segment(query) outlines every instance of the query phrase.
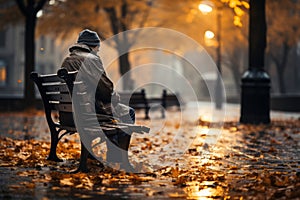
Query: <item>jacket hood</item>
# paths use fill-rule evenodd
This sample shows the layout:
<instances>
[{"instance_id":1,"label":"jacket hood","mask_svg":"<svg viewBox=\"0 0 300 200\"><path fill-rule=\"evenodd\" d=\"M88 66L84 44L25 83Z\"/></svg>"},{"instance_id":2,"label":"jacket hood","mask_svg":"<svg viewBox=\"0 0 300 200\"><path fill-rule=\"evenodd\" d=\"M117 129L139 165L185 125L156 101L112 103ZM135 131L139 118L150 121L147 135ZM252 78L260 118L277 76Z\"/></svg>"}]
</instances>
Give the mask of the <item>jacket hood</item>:
<instances>
[{"instance_id":1,"label":"jacket hood","mask_svg":"<svg viewBox=\"0 0 300 200\"><path fill-rule=\"evenodd\" d=\"M69 48L69 52L72 52L76 50L87 52L89 53L92 52L91 48L85 44L81 43L77 43L73 45Z\"/></svg>"}]
</instances>

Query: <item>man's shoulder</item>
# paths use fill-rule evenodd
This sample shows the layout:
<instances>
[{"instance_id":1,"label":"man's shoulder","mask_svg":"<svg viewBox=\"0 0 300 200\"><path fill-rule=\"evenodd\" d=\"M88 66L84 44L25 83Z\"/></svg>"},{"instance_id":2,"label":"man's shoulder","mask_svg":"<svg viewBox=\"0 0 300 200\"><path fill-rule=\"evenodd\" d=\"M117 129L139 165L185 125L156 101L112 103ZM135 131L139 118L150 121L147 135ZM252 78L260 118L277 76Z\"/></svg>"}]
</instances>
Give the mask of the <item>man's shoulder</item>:
<instances>
[{"instance_id":1,"label":"man's shoulder","mask_svg":"<svg viewBox=\"0 0 300 200\"><path fill-rule=\"evenodd\" d=\"M100 59L98 56L92 53L85 53L84 56L91 59L96 60Z\"/></svg>"},{"instance_id":2,"label":"man's shoulder","mask_svg":"<svg viewBox=\"0 0 300 200\"><path fill-rule=\"evenodd\" d=\"M75 51L76 53L76 51L90 53L91 51L91 50L88 46L84 44L76 43L77 44L73 44L69 49L69 50L71 53Z\"/></svg>"}]
</instances>

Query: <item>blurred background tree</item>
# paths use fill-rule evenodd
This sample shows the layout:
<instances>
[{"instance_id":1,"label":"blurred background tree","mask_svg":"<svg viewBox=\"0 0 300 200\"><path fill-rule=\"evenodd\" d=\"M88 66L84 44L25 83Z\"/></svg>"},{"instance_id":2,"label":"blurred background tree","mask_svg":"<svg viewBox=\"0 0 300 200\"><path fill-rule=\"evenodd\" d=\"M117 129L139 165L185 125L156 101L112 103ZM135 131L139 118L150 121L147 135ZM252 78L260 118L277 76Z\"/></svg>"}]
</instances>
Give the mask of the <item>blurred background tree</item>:
<instances>
[{"instance_id":1,"label":"blurred background tree","mask_svg":"<svg viewBox=\"0 0 300 200\"><path fill-rule=\"evenodd\" d=\"M53 33L62 37L63 38L68 36L72 33L77 33L83 29L88 28L94 30L99 33L100 36L103 40L107 38L122 32L133 29L133 28L144 27L147 21L151 7L151 1L145 0L138 1L136 0L88 0L84 1L76 0L70 1L54 1L46 7L43 12L43 16L41 17L39 29L41 33ZM130 48L134 43L133 36L129 37L126 33L115 37L114 44L110 44L119 52L119 72L122 76L130 70L130 65L128 52ZM133 81L130 76L126 76L123 80L123 89L133 89Z\"/></svg>"},{"instance_id":2,"label":"blurred background tree","mask_svg":"<svg viewBox=\"0 0 300 200\"><path fill-rule=\"evenodd\" d=\"M103 40L124 31L136 28L147 27L151 26L171 28L182 32L190 36L203 43L202 31L206 26L201 26L203 18L199 17L198 2L190 0L184 2L177 0L176 1L166 0L157 1L153 0L100 0L96 1L90 0L83 1L77 0L70 1L52 0L48 1L44 0L38 4L43 5L46 1L47 3L39 14L37 34L51 34L63 38L76 34L84 28L88 28L97 31ZM2 15L7 17L1 19L3 25L9 22L15 22L23 19L18 11L23 10L22 7L18 7L10 0L10 9L2 9ZM134 43L137 36L128 37L123 33L123 38L119 37L115 37L115 44L110 44L121 52L127 52ZM130 70L129 54L127 53L119 56L119 70L121 76ZM123 89L129 89L133 87L133 82L129 76L123 83ZM31 67L26 67L29 73L34 70L34 64L31 60ZM33 52L26 50L28 58L33 58ZM38 10L31 10L30 15L36 17ZM25 91L33 91L27 85ZM209 26L213 26L213 22L206 22ZM18 5L24 1L18 0ZM36 1L27 1L30 3L36 3ZM1 4L8 4L4 0ZM17 13L17 15L11 15L11 13ZM28 77L28 73L26 73L25 77Z\"/></svg>"},{"instance_id":3,"label":"blurred background tree","mask_svg":"<svg viewBox=\"0 0 300 200\"><path fill-rule=\"evenodd\" d=\"M15 5L13 1L7 1L1 0L0 3L2 9L0 11L1 20L0 24L3 28L10 24L6 22L16 23L23 19L25 23L25 39L24 37L25 43L25 72L24 77L25 75L24 99L24 104L27 108L31 108L35 105L32 104L35 98L34 88L34 84L29 78L31 72L34 71L35 61L35 33L37 17L37 13L42 9L47 0L38 0L40 1L30 0L26 1L20 0L15 0ZM20 16L22 13L23 17Z\"/></svg>"},{"instance_id":4,"label":"blurred background tree","mask_svg":"<svg viewBox=\"0 0 300 200\"><path fill-rule=\"evenodd\" d=\"M297 57L299 57L300 27L299 29L300 19L300 2L296 0L288 0L284 1L274 0L267 0L266 5L267 23L268 27L267 40L267 53L266 55L268 63L269 71L272 70L273 65L276 73L276 78L278 87L273 87L279 89L273 92L286 93L289 88L291 93L292 87L299 87L299 66L299 59L297 62ZM292 80L289 85L287 89L286 80ZM292 72L287 77L286 70L291 70ZM292 60L293 58L295 65L293 66L289 60Z\"/></svg>"},{"instance_id":5,"label":"blurred background tree","mask_svg":"<svg viewBox=\"0 0 300 200\"><path fill-rule=\"evenodd\" d=\"M22 7L17 6L23 3L25 6L34 3L36 10L30 9L31 16L36 16L38 9L45 3L37 18L37 35L51 34L58 38L67 39L72 37L75 38L82 29L87 28L97 31L103 40L124 31L144 27L162 27L174 29L187 35L199 42L215 58L215 46L206 46L205 41L204 34L207 29L216 30L216 14L208 15L204 15L199 11L198 6L201 1L188 0L184 1L180 0L87 0L83 1L77 0L45 0L35 1L9 0L11 1L0 0L0 26L3 28L10 24L21 21L25 22L25 18L21 11ZM299 40L299 4L298 0L277 1L267 0L268 30L267 68L272 71L274 66L276 68L280 92L285 92L284 79L284 75L288 68L293 68L288 64L293 54L295 60L298 56L297 52ZM249 5L247 0L210 0L216 5L222 5L222 63L227 75L231 73L236 87L239 93L240 76L247 67L248 57L248 11ZM131 36L123 34L124 37L115 37L114 43L110 45L120 52L129 52L130 47L134 45L138 36ZM131 69L129 54L119 55L119 75L123 75ZM133 87L133 80L128 76L128 80L124 80L123 89L129 89ZM34 70L34 63L30 66L26 66L25 82L28 82L28 73ZM27 54L26 59L33 60L31 56L32 52L26 50ZM25 91L29 91L33 93L32 89L25 84ZM176 44L176 40L173 45L184 46L184 44ZM294 79L298 81L297 72ZM154 36L153 40L161 40ZM167 38L166 40L160 42L168 42Z\"/></svg>"}]
</instances>

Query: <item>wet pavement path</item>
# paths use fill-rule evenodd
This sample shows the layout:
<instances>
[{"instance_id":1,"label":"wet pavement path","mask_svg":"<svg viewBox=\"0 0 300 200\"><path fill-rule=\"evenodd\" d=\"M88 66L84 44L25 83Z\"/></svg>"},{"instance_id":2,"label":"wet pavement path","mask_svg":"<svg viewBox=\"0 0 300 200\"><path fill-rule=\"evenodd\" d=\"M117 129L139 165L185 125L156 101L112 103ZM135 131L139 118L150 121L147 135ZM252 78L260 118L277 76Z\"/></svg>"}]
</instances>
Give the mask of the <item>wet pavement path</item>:
<instances>
[{"instance_id":1,"label":"wet pavement path","mask_svg":"<svg viewBox=\"0 0 300 200\"><path fill-rule=\"evenodd\" d=\"M58 148L59 156L66 160L60 164L45 160L49 149L49 132L42 112L31 115L21 113L5 114L0 115L1 126L0 165L0 199L126 199L300 199L300 121L298 115L272 120L271 125L247 125L239 124L233 114L223 125L223 129L219 129L219 123L203 120L207 115L205 109L201 114L197 114L197 120L187 121L181 119L176 111L170 111L165 120L155 118L149 122L138 119L138 123L151 125L153 129L150 135L138 136L133 138L130 154L131 162L136 165L145 164L140 168L145 168L145 173L133 174L122 172L108 168L101 168L101 164L97 161L89 160L90 173L68 174L70 170L76 168L80 152L77 135L63 139ZM184 153L172 150L162 151L162 147L173 141L175 136L181 141L192 141ZM179 149L186 144L175 141ZM237 113L232 108L230 112ZM285 116L282 113L276 116ZM157 155L152 157L148 155Z\"/></svg>"}]
</instances>

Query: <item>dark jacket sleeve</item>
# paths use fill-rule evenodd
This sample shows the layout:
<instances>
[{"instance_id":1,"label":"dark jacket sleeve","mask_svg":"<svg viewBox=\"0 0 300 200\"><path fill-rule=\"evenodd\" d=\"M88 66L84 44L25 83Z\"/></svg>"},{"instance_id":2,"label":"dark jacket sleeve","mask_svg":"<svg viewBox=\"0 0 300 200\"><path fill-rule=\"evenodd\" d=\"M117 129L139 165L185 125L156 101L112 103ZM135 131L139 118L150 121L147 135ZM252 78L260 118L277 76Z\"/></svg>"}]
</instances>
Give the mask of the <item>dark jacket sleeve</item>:
<instances>
[{"instance_id":1,"label":"dark jacket sleeve","mask_svg":"<svg viewBox=\"0 0 300 200\"><path fill-rule=\"evenodd\" d=\"M83 80L86 84L87 89L91 92L95 92L94 95L91 93L89 94L90 98L94 98L96 107L97 110L101 112L102 108L106 106L105 104L110 104L114 99L114 87L113 83L109 78L105 72L101 59L97 56L90 53L84 52L73 52L70 56L65 59L62 64L62 67L67 69L69 71L78 71L76 79L79 80ZM111 114L112 110L106 110L102 113Z\"/></svg>"},{"instance_id":2,"label":"dark jacket sleeve","mask_svg":"<svg viewBox=\"0 0 300 200\"><path fill-rule=\"evenodd\" d=\"M108 77L103 67L102 61L101 61L99 57L93 56L94 57L90 59L85 61L83 65L85 65L81 68L85 70L84 74L85 73L87 75L89 80L92 81L92 85L97 83L97 87L95 97L96 101L99 100L103 102L104 104L106 103L110 103L111 101L114 90L114 86L113 83Z\"/></svg>"},{"instance_id":3,"label":"dark jacket sleeve","mask_svg":"<svg viewBox=\"0 0 300 200\"><path fill-rule=\"evenodd\" d=\"M113 93L113 89L114 87L112 82L107 76L105 72L101 74L101 78L99 79L96 92L96 96L94 97L97 99L95 100L100 99L104 102L102 103L110 103L112 98Z\"/></svg>"}]
</instances>

